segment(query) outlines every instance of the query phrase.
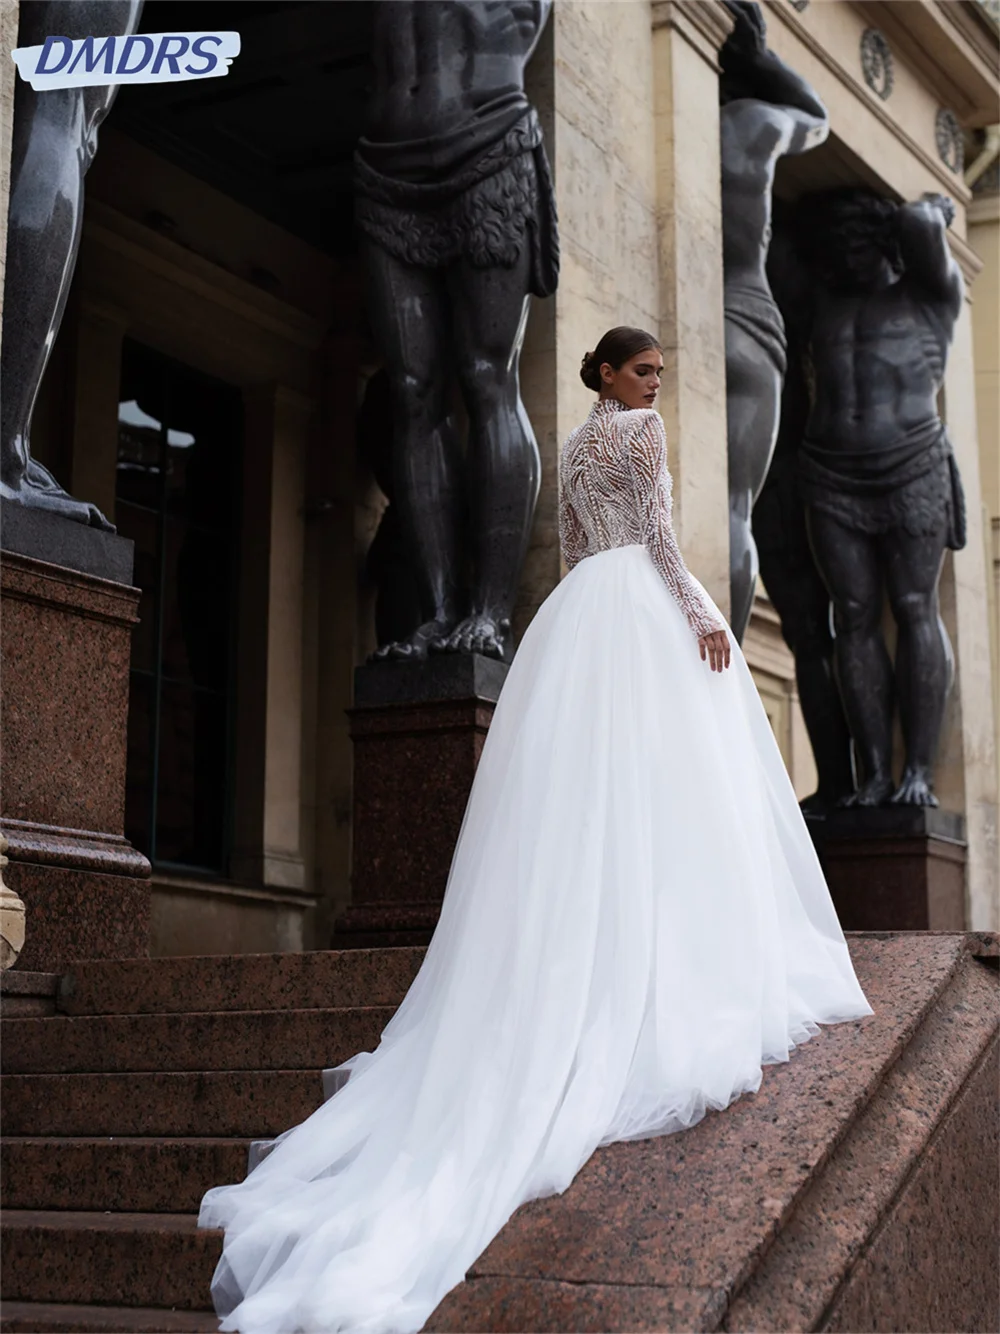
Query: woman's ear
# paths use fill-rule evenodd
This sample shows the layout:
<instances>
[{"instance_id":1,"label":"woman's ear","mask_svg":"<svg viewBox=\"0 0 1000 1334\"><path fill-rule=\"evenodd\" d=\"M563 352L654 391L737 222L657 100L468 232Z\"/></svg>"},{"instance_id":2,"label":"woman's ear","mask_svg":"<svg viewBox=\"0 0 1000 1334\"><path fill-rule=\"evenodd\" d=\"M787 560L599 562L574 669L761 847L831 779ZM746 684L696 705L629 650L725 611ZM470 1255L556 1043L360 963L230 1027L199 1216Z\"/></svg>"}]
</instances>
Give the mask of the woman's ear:
<instances>
[{"instance_id":1,"label":"woman's ear","mask_svg":"<svg viewBox=\"0 0 1000 1334\"><path fill-rule=\"evenodd\" d=\"M614 372L609 363L602 363L600 370L601 378L605 384L612 384L614 377Z\"/></svg>"}]
</instances>

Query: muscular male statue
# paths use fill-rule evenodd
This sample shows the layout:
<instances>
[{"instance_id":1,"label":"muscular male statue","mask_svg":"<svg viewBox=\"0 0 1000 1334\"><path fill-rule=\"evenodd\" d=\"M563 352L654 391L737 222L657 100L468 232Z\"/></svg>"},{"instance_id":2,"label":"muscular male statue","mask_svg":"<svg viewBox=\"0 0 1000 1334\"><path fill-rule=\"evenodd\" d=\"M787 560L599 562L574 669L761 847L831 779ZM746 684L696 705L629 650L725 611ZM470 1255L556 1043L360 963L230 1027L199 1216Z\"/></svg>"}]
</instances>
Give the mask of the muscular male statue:
<instances>
[{"instance_id":1,"label":"muscular male statue","mask_svg":"<svg viewBox=\"0 0 1000 1334\"><path fill-rule=\"evenodd\" d=\"M506 656L510 618L540 482L538 448L520 398L517 367L531 293L545 297L555 289L558 267L554 199L537 116L524 96L523 73L543 26L552 0L385 0L375 7L375 89L369 127L356 152L356 217L365 241L373 324L388 371L394 418L394 498L419 582L423 620L407 637L381 645L376 657L419 659L431 648ZM456 382L464 401L470 427L465 457L449 421Z\"/></svg>"},{"instance_id":2,"label":"muscular male statue","mask_svg":"<svg viewBox=\"0 0 1000 1334\"><path fill-rule=\"evenodd\" d=\"M60 325L75 268L83 213L84 177L97 150L97 129L114 102L117 86L79 87L38 92L18 76L15 93L2 342L0 349L0 491L4 498L113 531L113 526L95 505L72 498L30 454L30 424L41 380ZM34 0L20 7L18 41L21 47L40 45L52 34L73 38L130 34L137 28L143 0Z\"/></svg>"},{"instance_id":3,"label":"muscular male statue","mask_svg":"<svg viewBox=\"0 0 1000 1334\"><path fill-rule=\"evenodd\" d=\"M821 577L810 546L798 478L798 459L811 408L806 351L808 342L809 288L797 250L794 231L794 209L776 199L772 234L766 266L773 293L783 318L788 339L788 362L782 392L779 426L770 468L753 510L753 532L767 593L780 618L782 636L794 656L799 700L815 761L818 780L816 790L800 803L804 812L825 815L855 790L850 735L836 681L830 595Z\"/></svg>"},{"instance_id":4,"label":"muscular male statue","mask_svg":"<svg viewBox=\"0 0 1000 1334\"><path fill-rule=\"evenodd\" d=\"M936 195L900 205L864 190L843 190L811 196L804 200L800 234L808 250L812 278L809 353L813 383L812 407L799 456L799 479L813 552L834 604L837 677L863 780L847 804L866 806L888 803L934 805L932 766L951 674L950 645L939 615L937 588L945 548L958 549L965 544L964 503L955 460L936 405L948 351L963 299L963 279L945 238L954 210L950 200ZM901 782L895 786L891 769L893 696L898 699L906 754ZM899 632L894 671L880 629L884 587Z\"/></svg>"},{"instance_id":5,"label":"muscular male statue","mask_svg":"<svg viewBox=\"0 0 1000 1334\"><path fill-rule=\"evenodd\" d=\"M741 642L751 615L759 562L751 528L752 508L766 477L776 438L787 358L783 320L772 295L765 267L771 232L772 189L776 164L781 155L803 153L825 141L829 129L826 109L809 85L766 47L766 29L759 5L726 0L736 25L720 51L722 202L727 412L730 520L731 627Z\"/></svg>"}]
</instances>

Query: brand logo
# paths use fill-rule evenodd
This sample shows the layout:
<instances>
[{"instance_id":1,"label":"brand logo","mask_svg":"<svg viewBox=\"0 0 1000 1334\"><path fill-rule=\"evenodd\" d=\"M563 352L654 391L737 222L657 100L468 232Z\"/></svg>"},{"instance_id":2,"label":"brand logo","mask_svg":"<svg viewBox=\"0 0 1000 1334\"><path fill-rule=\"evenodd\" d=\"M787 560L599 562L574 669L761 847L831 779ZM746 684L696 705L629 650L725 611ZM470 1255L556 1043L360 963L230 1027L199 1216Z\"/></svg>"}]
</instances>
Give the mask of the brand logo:
<instances>
[{"instance_id":1,"label":"brand logo","mask_svg":"<svg viewBox=\"0 0 1000 1334\"><path fill-rule=\"evenodd\" d=\"M178 81L225 76L232 61L240 52L240 34L231 31L142 34L74 39L56 35L49 36L42 45L14 49L12 56L22 77L37 91L102 85Z\"/></svg>"}]
</instances>

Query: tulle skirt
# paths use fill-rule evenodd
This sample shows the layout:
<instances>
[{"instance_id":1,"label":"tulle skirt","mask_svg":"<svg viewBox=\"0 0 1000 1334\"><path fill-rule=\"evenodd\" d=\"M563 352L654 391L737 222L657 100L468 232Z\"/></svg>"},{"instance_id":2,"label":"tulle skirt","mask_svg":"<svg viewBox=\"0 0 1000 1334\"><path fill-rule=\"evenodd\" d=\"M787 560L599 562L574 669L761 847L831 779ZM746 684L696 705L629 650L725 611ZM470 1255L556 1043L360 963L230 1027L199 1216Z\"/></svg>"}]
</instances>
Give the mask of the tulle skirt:
<instances>
[{"instance_id":1,"label":"tulle skirt","mask_svg":"<svg viewBox=\"0 0 1000 1334\"><path fill-rule=\"evenodd\" d=\"M695 637L642 545L628 545L582 559L541 605L518 647L490 725L453 858L441 917L420 971L373 1053L359 1053L337 1068L346 1083L306 1121L287 1133L243 1183L211 1189L203 1199L199 1223L227 1229L212 1294L225 1329L251 1334L417 1331L522 1202L564 1190L598 1145L681 1130L760 1085L762 1063L780 1062L823 1025L870 1014L768 720L737 643L730 670L713 674L701 659Z\"/></svg>"}]
</instances>

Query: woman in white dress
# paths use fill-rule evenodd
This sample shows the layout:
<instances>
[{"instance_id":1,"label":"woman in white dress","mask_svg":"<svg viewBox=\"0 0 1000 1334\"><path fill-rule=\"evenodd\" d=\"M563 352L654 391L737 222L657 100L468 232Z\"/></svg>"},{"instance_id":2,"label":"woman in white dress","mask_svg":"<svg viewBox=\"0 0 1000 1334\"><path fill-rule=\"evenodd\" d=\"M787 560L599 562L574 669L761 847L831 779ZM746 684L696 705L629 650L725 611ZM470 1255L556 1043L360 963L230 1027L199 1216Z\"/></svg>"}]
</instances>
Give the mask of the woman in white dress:
<instances>
[{"instance_id":1,"label":"woman in white dress","mask_svg":"<svg viewBox=\"0 0 1000 1334\"><path fill-rule=\"evenodd\" d=\"M565 1190L598 1145L681 1130L760 1085L762 1064L782 1061L820 1026L870 1015L786 771L745 661L720 612L684 564L673 534L664 427L653 407L663 361L655 338L635 329L615 329L584 360L582 378L600 397L560 454L560 540L570 571L542 604L521 640L495 709L454 852L441 917L418 975L373 1053L362 1052L336 1068L344 1085L305 1122L285 1134L244 1182L207 1192L199 1222L227 1229L212 1292L225 1329L251 1334L417 1331L522 1202Z\"/></svg>"}]
</instances>

